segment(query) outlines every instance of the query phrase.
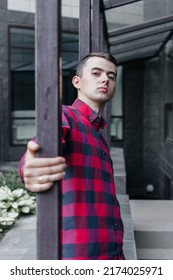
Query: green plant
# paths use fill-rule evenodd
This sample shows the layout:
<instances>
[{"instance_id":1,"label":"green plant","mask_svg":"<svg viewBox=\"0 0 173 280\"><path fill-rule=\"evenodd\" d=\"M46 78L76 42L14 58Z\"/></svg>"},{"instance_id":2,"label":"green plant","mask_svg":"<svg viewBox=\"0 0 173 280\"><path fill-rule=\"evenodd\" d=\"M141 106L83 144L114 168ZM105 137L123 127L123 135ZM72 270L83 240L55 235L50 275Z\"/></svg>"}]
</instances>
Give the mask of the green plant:
<instances>
[{"instance_id":1,"label":"green plant","mask_svg":"<svg viewBox=\"0 0 173 280\"><path fill-rule=\"evenodd\" d=\"M16 171L12 171L10 172L6 172L4 173L0 172L0 186L4 185L4 183L12 190L21 188L25 188L23 183L21 181L19 177L17 172Z\"/></svg>"},{"instance_id":2,"label":"green plant","mask_svg":"<svg viewBox=\"0 0 173 280\"><path fill-rule=\"evenodd\" d=\"M16 185L10 184L10 188L7 184L6 179L2 173L1 171L0 174L1 180L0 191L0 232L1 232L12 226L15 222L18 217L23 214L31 214L35 213L36 204L35 197L22 187L22 188L18 186L16 189ZM13 180L14 180L14 176L12 175ZM10 181L9 179L8 183L8 185Z\"/></svg>"}]
</instances>

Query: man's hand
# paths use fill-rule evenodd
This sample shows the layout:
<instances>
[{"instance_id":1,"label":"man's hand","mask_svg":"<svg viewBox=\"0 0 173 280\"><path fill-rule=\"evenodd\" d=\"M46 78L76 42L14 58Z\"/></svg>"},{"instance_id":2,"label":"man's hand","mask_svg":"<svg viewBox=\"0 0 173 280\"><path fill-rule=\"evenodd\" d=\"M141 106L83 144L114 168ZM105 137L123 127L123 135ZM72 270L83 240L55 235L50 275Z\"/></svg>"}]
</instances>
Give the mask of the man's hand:
<instances>
[{"instance_id":1,"label":"man's hand","mask_svg":"<svg viewBox=\"0 0 173 280\"><path fill-rule=\"evenodd\" d=\"M50 189L53 184L54 181L57 181L63 179L65 172L66 165L65 160L64 158L59 156L54 158L36 158L35 155L38 150L39 150L39 146L36 142L32 141L28 141L27 149L25 157L25 162L23 168L23 180L24 178L25 187L29 190L33 192L41 192Z\"/></svg>"}]
</instances>

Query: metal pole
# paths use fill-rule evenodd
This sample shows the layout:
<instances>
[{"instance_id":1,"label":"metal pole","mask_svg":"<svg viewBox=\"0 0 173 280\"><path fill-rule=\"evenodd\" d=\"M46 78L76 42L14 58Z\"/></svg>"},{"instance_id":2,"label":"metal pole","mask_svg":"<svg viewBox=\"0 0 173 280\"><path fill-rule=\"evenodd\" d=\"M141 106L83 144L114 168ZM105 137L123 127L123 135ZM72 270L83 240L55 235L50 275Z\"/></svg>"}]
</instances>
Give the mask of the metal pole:
<instances>
[{"instance_id":1,"label":"metal pole","mask_svg":"<svg viewBox=\"0 0 173 280\"><path fill-rule=\"evenodd\" d=\"M92 39L91 46L92 52L99 52L101 47L100 44L100 0L93 0L92 5Z\"/></svg>"},{"instance_id":2,"label":"metal pole","mask_svg":"<svg viewBox=\"0 0 173 280\"><path fill-rule=\"evenodd\" d=\"M86 55L91 51L91 0L80 0L79 5L80 12L79 19L79 59L80 59Z\"/></svg>"},{"instance_id":3,"label":"metal pole","mask_svg":"<svg viewBox=\"0 0 173 280\"><path fill-rule=\"evenodd\" d=\"M4 123L3 116L3 94L2 79L0 79L0 162L3 162L4 160L4 152L3 154L4 146L4 130L3 121Z\"/></svg>"},{"instance_id":4,"label":"metal pole","mask_svg":"<svg viewBox=\"0 0 173 280\"><path fill-rule=\"evenodd\" d=\"M60 36L61 32L61 0L37 0L36 3L36 117L37 137L37 141L41 148L38 154L39 157L54 157L61 153L60 143L61 119L61 103L60 99L61 93L61 82L62 84L61 71L60 45L61 40ZM61 184L57 181L50 190L37 195L37 258L49 260L59 259L61 254L61 249L59 239L60 217L59 212L60 190Z\"/></svg>"},{"instance_id":5,"label":"metal pole","mask_svg":"<svg viewBox=\"0 0 173 280\"><path fill-rule=\"evenodd\" d=\"M108 50L108 44L105 38L108 35L104 33L108 32L107 31L105 24L106 24L104 14L103 5L103 1L97 0L93 0L92 5L93 10L92 17L93 15L92 22L92 40L91 44L92 48L92 51L103 51L107 52ZM111 107L110 102L108 102L105 107L104 112L104 117L107 121L107 125L103 132L102 132L106 140L108 145L110 146L110 117Z\"/></svg>"}]
</instances>

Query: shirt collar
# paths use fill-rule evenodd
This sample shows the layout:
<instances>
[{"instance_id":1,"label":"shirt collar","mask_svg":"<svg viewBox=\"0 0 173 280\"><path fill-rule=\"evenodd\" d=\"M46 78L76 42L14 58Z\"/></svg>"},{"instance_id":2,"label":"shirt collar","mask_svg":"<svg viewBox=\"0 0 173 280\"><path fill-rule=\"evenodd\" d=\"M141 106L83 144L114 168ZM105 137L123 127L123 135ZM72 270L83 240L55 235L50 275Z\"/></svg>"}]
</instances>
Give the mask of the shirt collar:
<instances>
[{"instance_id":1,"label":"shirt collar","mask_svg":"<svg viewBox=\"0 0 173 280\"><path fill-rule=\"evenodd\" d=\"M106 121L101 117L99 117L97 113L93 110L85 103L81 100L80 99L76 99L73 104L72 106L76 107L88 120L97 130L103 129L106 125Z\"/></svg>"}]
</instances>

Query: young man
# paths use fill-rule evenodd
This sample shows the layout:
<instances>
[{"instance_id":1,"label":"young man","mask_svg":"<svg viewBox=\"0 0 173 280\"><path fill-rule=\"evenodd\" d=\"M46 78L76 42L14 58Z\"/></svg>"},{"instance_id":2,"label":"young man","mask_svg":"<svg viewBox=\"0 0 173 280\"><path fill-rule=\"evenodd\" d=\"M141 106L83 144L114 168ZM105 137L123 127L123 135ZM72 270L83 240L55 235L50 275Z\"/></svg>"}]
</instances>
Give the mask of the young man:
<instances>
[{"instance_id":1,"label":"young man","mask_svg":"<svg viewBox=\"0 0 173 280\"><path fill-rule=\"evenodd\" d=\"M120 214L119 204L116 197L113 172L113 168L108 147L101 133L101 129L105 127L105 122L102 116L105 104L114 96L116 87L116 60L110 54L102 53L91 53L83 58L78 65L76 74L73 78L72 82L78 93L78 97L75 101L72 106L63 106L62 111L62 133L63 157L49 158L36 158L35 154L39 148L39 144L31 140L28 144L26 153L20 163L19 169L19 173L25 184L26 188L34 192L39 192L48 190L52 185L54 181L62 179L62 226L61 230L62 242L62 259L70 259L75 260L86 259L124 259L123 250L123 226Z\"/></svg>"}]
</instances>

